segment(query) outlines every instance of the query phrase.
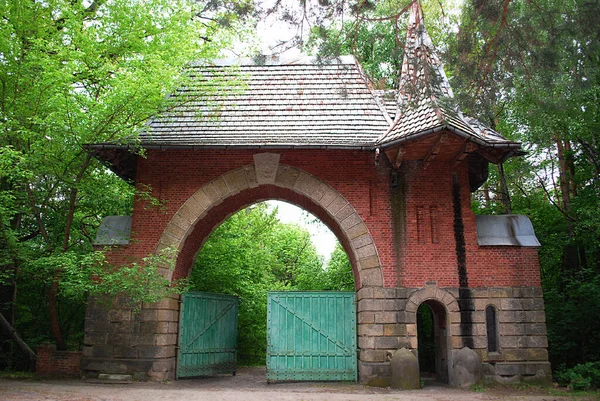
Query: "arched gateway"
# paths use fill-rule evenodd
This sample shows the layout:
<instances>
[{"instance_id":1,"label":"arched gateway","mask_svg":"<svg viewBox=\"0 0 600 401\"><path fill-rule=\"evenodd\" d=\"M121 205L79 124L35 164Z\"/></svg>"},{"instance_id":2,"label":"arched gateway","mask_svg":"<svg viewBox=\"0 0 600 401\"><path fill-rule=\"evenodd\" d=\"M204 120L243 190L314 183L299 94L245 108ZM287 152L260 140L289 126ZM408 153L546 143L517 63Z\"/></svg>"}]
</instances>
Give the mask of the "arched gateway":
<instances>
[{"instance_id":1,"label":"arched gateway","mask_svg":"<svg viewBox=\"0 0 600 401\"><path fill-rule=\"evenodd\" d=\"M305 58L291 62L242 63L234 69L221 65L189 67L194 82L172 95L185 100L181 106L151 120L136 147L145 148L145 158L129 152L129 147L110 143L89 145L93 152L118 174L165 203L163 209L148 208L143 199L135 199L133 217L123 219L124 227L130 222L131 238L124 238L106 256L115 264L127 264L171 246L178 250L176 269L164 273L171 278L186 277L199 248L217 225L240 208L264 199L284 199L313 213L335 232L352 261L356 285L358 364L360 382L384 385L390 381L389 353L403 347L418 352L416 311L420 304L428 305L437 320L439 376L459 385L459 378L453 376L453 363L458 351L467 346L476 352L483 364L483 372L490 377L549 377L545 320L535 236L529 220L523 216L474 216L470 206L470 193L486 181L488 163L499 163L520 152L520 144L508 140L475 120L464 116L453 102L452 91L424 25L418 2L412 3L399 89L390 91L375 91L354 58L343 57L324 64ZM120 307L108 311L92 302L87 309L82 370L89 375L103 372L132 374L139 378L174 378L179 327L179 299L166 299L154 305L145 305L138 315Z\"/></svg>"},{"instance_id":2,"label":"arched gateway","mask_svg":"<svg viewBox=\"0 0 600 401\"><path fill-rule=\"evenodd\" d=\"M177 277L186 276L201 244L206 240L215 227L237 210L261 200L275 199L284 200L304 208L320 218L337 236L346 250L352 265L357 289L362 287L379 286L383 284L381 265L373 239L362 218L352 205L345 197L325 182L316 177L297 168L279 163L280 155L273 153L258 153L253 155L254 163L232 170L205 184L184 202L168 223L159 240L156 251L169 247L177 249L179 253L175 271L167 270L164 272L170 279L173 274ZM192 240L186 241L191 236Z\"/></svg>"}]
</instances>

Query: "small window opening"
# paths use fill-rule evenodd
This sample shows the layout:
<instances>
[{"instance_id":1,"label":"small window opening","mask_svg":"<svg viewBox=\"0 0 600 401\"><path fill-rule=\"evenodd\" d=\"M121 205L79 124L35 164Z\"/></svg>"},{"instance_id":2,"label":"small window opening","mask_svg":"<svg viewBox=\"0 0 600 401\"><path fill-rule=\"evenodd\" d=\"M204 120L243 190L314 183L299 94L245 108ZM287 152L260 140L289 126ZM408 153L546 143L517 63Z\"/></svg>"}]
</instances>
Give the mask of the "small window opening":
<instances>
[{"instance_id":1,"label":"small window opening","mask_svg":"<svg viewBox=\"0 0 600 401\"><path fill-rule=\"evenodd\" d=\"M493 305L486 306L486 322L487 330L488 352L498 352L499 348L498 341L498 337L497 314L496 309Z\"/></svg>"}]
</instances>

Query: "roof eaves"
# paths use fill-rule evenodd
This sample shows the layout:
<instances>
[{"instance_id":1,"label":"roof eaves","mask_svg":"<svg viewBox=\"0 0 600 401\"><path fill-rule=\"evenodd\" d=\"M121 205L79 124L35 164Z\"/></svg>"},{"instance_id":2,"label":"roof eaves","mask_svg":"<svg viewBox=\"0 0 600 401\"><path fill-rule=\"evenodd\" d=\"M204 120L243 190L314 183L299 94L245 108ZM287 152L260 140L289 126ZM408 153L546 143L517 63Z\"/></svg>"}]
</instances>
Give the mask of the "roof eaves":
<instances>
[{"instance_id":1,"label":"roof eaves","mask_svg":"<svg viewBox=\"0 0 600 401\"><path fill-rule=\"evenodd\" d=\"M374 144L341 145L319 144L244 144L240 145L236 144L154 144L125 145L105 143L98 144L89 144L83 145L88 149L121 149L125 150L150 149L157 149L161 150L174 149L188 149L192 150L203 149L314 149L337 150L375 150Z\"/></svg>"},{"instance_id":2,"label":"roof eaves","mask_svg":"<svg viewBox=\"0 0 600 401\"><path fill-rule=\"evenodd\" d=\"M475 137L471 134L457 127L445 123L432 128L399 138L389 142L378 142L376 147L387 148L406 142L411 142L425 136L447 130L487 148L507 148L511 149L513 148L517 149L521 147L521 143L517 142L509 141L497 143L489 142L479 138Z\"/></svg>"}]
</instances>

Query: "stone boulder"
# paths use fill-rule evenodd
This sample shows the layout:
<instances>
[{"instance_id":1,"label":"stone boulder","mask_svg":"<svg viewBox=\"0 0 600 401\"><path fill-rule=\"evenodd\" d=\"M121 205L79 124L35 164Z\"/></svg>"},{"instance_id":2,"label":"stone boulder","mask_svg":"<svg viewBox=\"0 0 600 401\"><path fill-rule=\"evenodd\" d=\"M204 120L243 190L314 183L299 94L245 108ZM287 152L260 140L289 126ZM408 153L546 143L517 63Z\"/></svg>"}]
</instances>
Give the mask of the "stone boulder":
<instances>
[{"instance_id":1,"label":"stone boulder","mask_svg":"<svg viewBox=\"0 0 600 401\"><path fill-rule=\"evenodd\" d=\"M452 385L463 388L469 387L482 381L482 373L483 369L481 360L478 354L473 350L467 347L463 347L456 355L453 362Z\"/></svg>"},{"instance_id":2,"label":"stone boulder","mask_svg":"<svg viewBox=\"0 0 600 401\"><path fill-rule=\"evenodd\" d=\"M420 389L420 379L418 359L411 351L405 348L401 348L394 353L390 361L391 373L391 377L390 386L395 389L409 390L414 389Z\"/></svg>"}]
</instances>

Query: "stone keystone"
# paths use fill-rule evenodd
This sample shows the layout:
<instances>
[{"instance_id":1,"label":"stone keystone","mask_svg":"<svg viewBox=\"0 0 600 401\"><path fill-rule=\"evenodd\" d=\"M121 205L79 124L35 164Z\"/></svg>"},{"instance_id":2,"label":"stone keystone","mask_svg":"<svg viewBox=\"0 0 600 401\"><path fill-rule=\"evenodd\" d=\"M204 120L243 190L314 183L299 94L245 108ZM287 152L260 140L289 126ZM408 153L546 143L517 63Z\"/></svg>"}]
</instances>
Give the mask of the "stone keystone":
<instances>
[{"instance_id":1,"label":"stone keystone","mask_svg":"<svg viewBox=\"0 0 600 401\"><path fill-rule=\"evenodd\" d=\"M259 185L266 184L274 184L275 182L280 156L279 154L267 153L262 153L253 155L256 173L256 178Z\"/></svg>"}]
</instances>

